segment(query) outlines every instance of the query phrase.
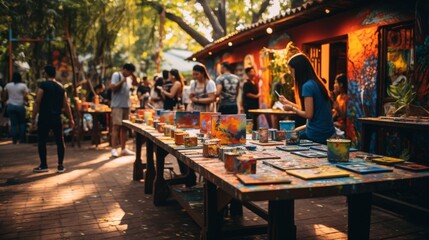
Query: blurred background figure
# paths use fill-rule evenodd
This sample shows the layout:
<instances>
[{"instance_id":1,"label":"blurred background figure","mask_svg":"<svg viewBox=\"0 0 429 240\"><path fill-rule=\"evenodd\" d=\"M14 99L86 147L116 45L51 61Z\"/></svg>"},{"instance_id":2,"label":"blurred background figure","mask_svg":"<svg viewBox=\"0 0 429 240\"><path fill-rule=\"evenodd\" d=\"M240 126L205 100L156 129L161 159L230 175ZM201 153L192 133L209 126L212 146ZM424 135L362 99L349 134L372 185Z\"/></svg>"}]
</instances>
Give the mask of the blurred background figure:
<instances>
[{"instance_id":1,"label":"blurred background figure","mask_svg":"<svg viewBox=\"0 0 429 240\"><path fill-rule=\"evenodd\" d=\"M137 89L137 94L140 104L140 108L147 108L147 104L149 101L150 94L151 90L151 85L149 79L146 77L148 76L143 76L142 81L140 81L138 86Z\"/></svg>"},{"instance_id":2,"label":"blurred background figure","mask_svg":"<svg viewBox=\"0 0 429 240\"><path fill-rule=\"evenodd\" d=\"M206 68L203 64L198 64L193 67L193 77L195 80L193 84L191 85L191 89L190 98L192 102L192 111L208 112L212 112L216 110L216 107L212 105L215 101L216 87L215 81L211 80Z\"/></svg>"},{"instance_id":3,"label":"blurred background figure","mask_svg":"<svg viewBox=\"0 0 429 240\"><path fill-rule=\"evenodd\" d=\"M248 119L252 119L252 115L248 113L250 109L258 109L259 107L259 98L261 95L259 91L258 85L256 84L255 79L256 73L254 68L253 67L249 67L245 69L245 73L247 78L246 81L243 86L242 101L244 112L246 114L246 118ZM254 122L254 126L256 126L256 122Z\"/></svg>"},{"instance_id":4,"label":"blurred background figure","mask_svg":"<svg viewBox=\"0 0 429 240\"><path fill-rule=\"evenodd\" d=\"M29 91L29 90L26 84L22 82L22 78L20 73L14 72L12 78L12 82L6 84L4 92L4 96L6 100L7 106L7 116L9 117L11 124L11 131L13 143L15 144L19 142L24 143L26 134L26 112L25 105Z\"/></svg>"},{"instance_id":5,"label":"blurred background figure","mask_svg":"<svg viewBox=\"0 0 429 240\"><path fill-rule=\"evenodd\" d=\"M194 80L191 80L189 85L188 83L189 81L185 79L184 84L185 84L183 88L182 95L182 104L184 105L184 109L188 109L188 104L189 106L191 102L190 97L190 85L193 84Z\"/></svg>"},{"instance_id":6,"label":"blurred background figure","mask_svg":"<svg viewBox=\"0 0 429 240\"><path fill-rule=\"evenodd\" d=\"M182 91L184 84L183 76L180 73L177 69L171 69L169 73L169 78L168 82L169 82L168 86L164 82L164 86L162 89L161 93L163 94L164 98L164 109L167 110L172 110L176 107L178 107L176 105L181 103Z\"/></svg>"},{"instance_id":7,"label":"blurred background figure","mask_svg":"<svg viewBox=\"0 0 429 240\"><path fill-rule=\"evenodd\" d=\"M216 97L220 97L219 107L218 111L223 114L237 114L239 111L240 104L237 97L239 94L239 90L240 80L238 76L232 74L232 66L227 62L222 62L220 70L221 74L216 80L216 86L217 88Z\"/></svg>"},{"instance_id":8,"label":"blurred background figure","mask_svg":"<svg viewBox=\"0 0 429 240\"><path fill-rule=\"evenodd\" d=\"M343 131L345 131L346 120L347 110L347 103L348 99L347 90L348 85L347 84L347 79L345 75L346 74L341 73L337 75L335 79L333 92L334 94L334 99L332 111L334 122L334 126Z\"/></svg>"},{"instance_id":9,"label":"blurred background figure","mask_svg":"<svg viewBox=\"0 0 429 240\"><path fill-rule=\"evenodd\" d=\"M163 78L157 75L155 75L154 78L154 86L155 87L151 88L150 96L150 100L149 101L151 105L154 109L164 109L164 99L161 93L160 87L162 88L164 82Z\"/></svg>"}]
</instances>

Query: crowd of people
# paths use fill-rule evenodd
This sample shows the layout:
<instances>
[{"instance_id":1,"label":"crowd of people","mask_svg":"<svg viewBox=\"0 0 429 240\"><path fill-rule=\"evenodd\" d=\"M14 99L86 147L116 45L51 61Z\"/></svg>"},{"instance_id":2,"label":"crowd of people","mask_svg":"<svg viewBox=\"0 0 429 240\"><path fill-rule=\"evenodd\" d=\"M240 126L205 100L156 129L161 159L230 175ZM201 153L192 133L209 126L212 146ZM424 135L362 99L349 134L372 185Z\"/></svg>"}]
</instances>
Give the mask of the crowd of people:
<instances>
[{"instance_id":1,"label":"crowd of people","mask_svg":"<svg viewBox=\"0 0 429 240\"><path fill-rule=\"evenodd\" d=\"M192 68L192 80L188 82L177 69L165 70L160 74L155 74L151 81L145 75L140 82L135 74L136 69L134 65L129 63L125 64L120 71L113 73L109 85L99 84L94 87L94 91L89 92L86 100L100 104L108 104L111 108L111 154L113 158L122 155L134 155L132 151L126 148L127 130L122 124L122 120L129 119L131 107L131 97L134 93L138 99L140 108L195 111L206 112L215 111L225 114L246 114L247 118L252 118L249 113L249 109L258 109L261 95L256 72L253 67L245 67L245 81L233 73L233 67L227 62L222 62L220 68L219 76L215 79L211 78L205 66L199 63ZM306 124L296 129L301 131L301 138L308 139L320 143L325 143L328 138L335 136L337 129L344 131L346 119L347 101L347 79L344 74L339 74L335 79L334 90L332 94L324 87L323 81L316 73L308 57L302 53L298 53L290 58L288 63L295 80L295 90L299 99L292 100L280 95L279 99L285 111L294 111L298 117L306 118ZM53 130L58 150L58 171L63 173L64 140L60 116L63 109L70 120L70 125L74 125L73 118L65 91L61 84L55 80L55 67L48 65L44 68L45 80L38 87L32 117L32 126L36 126L35 120L38 113L37 129L38 127L40 166L34 169L35 173L47 171L46 150L46 142L49 130ZM13 143L25 142L26 125L24 104L29 91L27 86L23 83L19 73L14 73L11 82L1 89L7 108L6 112L11 121L11 132Z\"/></svg>"}]
</instances>

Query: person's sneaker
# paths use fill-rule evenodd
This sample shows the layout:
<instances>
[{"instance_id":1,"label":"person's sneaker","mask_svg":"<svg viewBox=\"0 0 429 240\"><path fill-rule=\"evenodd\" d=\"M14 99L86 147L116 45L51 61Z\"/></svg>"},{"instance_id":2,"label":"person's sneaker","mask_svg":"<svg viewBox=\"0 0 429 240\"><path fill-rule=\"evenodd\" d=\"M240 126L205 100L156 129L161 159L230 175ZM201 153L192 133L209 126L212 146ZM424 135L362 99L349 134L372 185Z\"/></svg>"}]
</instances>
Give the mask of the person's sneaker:
<instances>
[{"instance_id":1,"label":"person's sneaker","mask_svg":"<svg viewBox=\"0 0 429 240\"><path fill-rule=\"evenodd\" d=\"M48 172L48 168L46 167L39 167L41 166L38 167L33 169L33 172L39 173L42 172Z\"/></svg>"},{"instance_id":2,"label":"person's sneaker","mask_svg":"<svg viewBox=\"0 0 429 240\"><path fill-rule=\"evenodd\" d=\"M119 157L119 155L116 149L112 149L111 152L111 156L117 158L115 157Z\"/></svg>"},{"instance_id":3,"label":"person's sneaker","mask_svg":"<svg viewBox=\"0 0 429 240\"><path fill-rule=\"evenodd\" d=\"M59 165L57 168L57 173L64 173L65 171L65 169L63 165Z\"/></svg>"},{"instance_id":4,"label":"person's sneaker","mask_svg":"<svg viewBox=\"0 0 429 240\"><path fill-rule=\"evenodd\" d=\"M135 152L134 152L130 150L125 148L126 149L122 149L121 151L121 155L124 155L122 156L127 155L135 155Z\"/></svg>"}]
</instances>

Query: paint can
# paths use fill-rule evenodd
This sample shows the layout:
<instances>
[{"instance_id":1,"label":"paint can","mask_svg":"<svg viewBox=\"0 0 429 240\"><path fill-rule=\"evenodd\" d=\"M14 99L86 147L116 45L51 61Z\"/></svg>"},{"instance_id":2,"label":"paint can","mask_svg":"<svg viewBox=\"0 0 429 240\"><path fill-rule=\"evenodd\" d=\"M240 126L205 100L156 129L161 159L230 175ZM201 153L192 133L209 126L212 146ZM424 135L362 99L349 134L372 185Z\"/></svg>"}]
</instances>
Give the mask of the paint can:
<instances>
[{"instance_id":1,"label":"paint can","mask_svg":"<svg viewBox=\"0 0 429 240\"><path fill-rule=\"evenodd\" d=\"M351 144L351 140L347 139L328 139L327 142L327 150L328 148L327 155L328 161L333 163L338 162L348 162L349 160L349 151Z\"/></svg>"},{"instance_id":2,"label":"paint can","mask_svg":"<svg viewBox=\"0 0 429 240\"><path fill-rule=\"evenodd\" d=\"M198 141L196 136L185 136L184 139L184 143L185 147L191 147L196 146L198 145Z\"/></svg>"},{"instance_id":3,"label":"paint can","mask_svg":"<svg viewBox=\"0 0 429 240\"><path fill-rule=\"evenodd\" d=\"M235 166L236 158L240 156L240 154L236 152L226 152L225 154L224 165L226 172L231 173L235 173Z\"/></svg>"},{"instance_id":4,"label":"paint can","mask_svg":"<svg viewBox=\"0 0 429 240\"><path fill-rule=\"evenodd\" d=\"M260 128L258 132L259 140L260 143L268 143L268 129L266 128Z\"/></svg>"}]
</instances>

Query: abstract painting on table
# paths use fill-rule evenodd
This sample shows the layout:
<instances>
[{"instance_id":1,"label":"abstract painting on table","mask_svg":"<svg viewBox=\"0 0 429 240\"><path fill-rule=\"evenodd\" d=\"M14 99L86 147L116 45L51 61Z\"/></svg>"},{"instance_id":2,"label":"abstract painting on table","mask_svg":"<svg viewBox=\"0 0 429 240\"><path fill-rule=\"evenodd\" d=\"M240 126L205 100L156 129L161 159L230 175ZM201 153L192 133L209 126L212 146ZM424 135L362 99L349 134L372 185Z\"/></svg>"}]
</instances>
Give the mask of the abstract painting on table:
<instances>
[{"instance_id":1,"label":"abstract painting on table","mask_svg":"<svg viewBox=\"0 0 429 240\"><path fill-rule=\"evenodd\" d=\"M215 138L220 139L220 143L224 145L235 144L246 144L246 114L235 114L233 115L226 115L212 116L212 137Z\"/></svg>"},{"instance_id":2,"label":"abstract painting on table","mask_svg":"<svg viewBox=\"0 0 429 240\"><path fill-rule=\"evenodd\" d=\"M209 131L211 130L211 120L212 116L216 116L220 115L220 113L210 112L201 112L200 115L200 133L204 133L205 134Z\"/></svg>"},{"instance_id":3,"label":"abstract painting on table","mask_svg":"<svg viewBox=\"0 0 429 240\"><path fill-rule=\"evenodd\" d=\"M200 112L178 112L180 111L176 112L176 127L181 128L199 128L200 124Z\"/></svg>"},{"instance_id":4,"label":"abstract painting on table","mask_svg":"<svg viewBox=\"0 0 429 240\"><path fill-rule=\"evenodd\" d=\"M174 125L175 123L175 112L173 111L168 110L164 110L160 112L160 121L161 123L165 123L170 125Z\"/></svg>"}]
</instances>

